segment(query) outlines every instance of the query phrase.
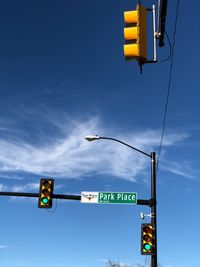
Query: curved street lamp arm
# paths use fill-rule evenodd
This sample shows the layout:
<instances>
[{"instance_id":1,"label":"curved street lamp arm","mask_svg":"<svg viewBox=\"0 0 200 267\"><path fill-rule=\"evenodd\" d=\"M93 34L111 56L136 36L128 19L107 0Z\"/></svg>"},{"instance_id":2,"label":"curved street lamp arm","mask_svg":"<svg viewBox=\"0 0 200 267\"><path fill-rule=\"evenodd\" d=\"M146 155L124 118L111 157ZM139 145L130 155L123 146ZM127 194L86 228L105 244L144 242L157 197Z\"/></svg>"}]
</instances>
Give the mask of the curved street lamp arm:
<instances>
[{"instance_id":1,"label":"curved street lamp arm","mask_svg":"<svg viewBox=\"0 0 200 267\"><path fill-rule=\"evenodd\" d=\"M134 150L138 151L138 152L143 154L151 158L153 157L151 155L144 152L139 149L136 148L124 142L114 138L109 137L105 137L99 136L98 140L99 139L103 139L112 140L122 144Z\"/></svg>"}]
</instances>

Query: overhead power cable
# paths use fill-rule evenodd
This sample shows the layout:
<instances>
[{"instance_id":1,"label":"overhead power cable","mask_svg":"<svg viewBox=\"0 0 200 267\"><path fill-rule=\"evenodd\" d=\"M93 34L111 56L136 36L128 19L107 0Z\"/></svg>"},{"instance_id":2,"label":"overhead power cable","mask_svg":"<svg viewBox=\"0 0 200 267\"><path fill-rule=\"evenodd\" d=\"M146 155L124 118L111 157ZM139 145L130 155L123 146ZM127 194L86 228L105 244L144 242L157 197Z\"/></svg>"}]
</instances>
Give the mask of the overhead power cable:
<instances>
[{"instance_id":1,"label":"overhead power cable","mask_svg":"<svg viewBox=\"0 0 200 267\"><path fill-rule=\"evenodd\" d=\"M170 39L166 30L165 31L165 32L169 46L169 54L167 58L163 59L158 61L158 63L161 63L169 61L170 57L171 59L172 51L172 47Z\"/></svg>"},{"instance_id":2,"label":"overhead power cable","mask_svg":"<svg viewBox=\"0 0 200 267\"><path fill-rule=\"evenodd\" d=\"M177 26L178 16L179 10L179 6L180 0L178 0L177 3L176 8L176 12L174 28L173 37L172 45L172 49L171 54L172 52L170 67L168 83L166 99L164 112L163 121L161 137L160 142L158 154L157 165L157 172L158 170L160 159L162 148L165 131L166 127L166 123L168 108L170 96L171 90L172 78L172 74L174 59L174 57L175 41Z\"/></svg>"}]
</instances>

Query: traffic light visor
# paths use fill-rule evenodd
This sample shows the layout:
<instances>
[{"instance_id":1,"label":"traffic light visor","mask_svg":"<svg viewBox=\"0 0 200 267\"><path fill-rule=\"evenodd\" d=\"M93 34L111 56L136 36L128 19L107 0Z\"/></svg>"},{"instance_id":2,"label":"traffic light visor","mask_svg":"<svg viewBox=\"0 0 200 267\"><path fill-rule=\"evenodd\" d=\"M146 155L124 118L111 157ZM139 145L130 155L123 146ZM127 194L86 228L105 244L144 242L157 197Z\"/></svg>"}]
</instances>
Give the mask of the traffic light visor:
<instances>
[{"instance_id":1,"label":"traffic light visor","mask_svg":"<svg viewBox=\"0 0 200 267\"><path fill-rule=\"evenodd\" d=\"M124 47L124 56L128 58L133 58L139 56L139 48L137 44L125 44Z\"/></svg>"},{"instance_id":2,"label":"traffic light visor","mask_svg":"<svg viewBox=\"0 0 200 267\"><path fill-rule=\"evenodd\" d=\"M124 22L128 24L129 23L138 23L138 10L134 10L132 11L128 11L124 12Z\"/></svg>"},{"instance_id":3,"label":"traffic light visor","mask_svg":"<svg viewBox=\"0 0 200 267\"><path fill-rule=\"evenodd\" d=\"M139 35L138 28L136 27L126 27L128 28L124 28L124 39L127 40L134 40L138 38L138 33Z\"/></svg>"}]
</instances>

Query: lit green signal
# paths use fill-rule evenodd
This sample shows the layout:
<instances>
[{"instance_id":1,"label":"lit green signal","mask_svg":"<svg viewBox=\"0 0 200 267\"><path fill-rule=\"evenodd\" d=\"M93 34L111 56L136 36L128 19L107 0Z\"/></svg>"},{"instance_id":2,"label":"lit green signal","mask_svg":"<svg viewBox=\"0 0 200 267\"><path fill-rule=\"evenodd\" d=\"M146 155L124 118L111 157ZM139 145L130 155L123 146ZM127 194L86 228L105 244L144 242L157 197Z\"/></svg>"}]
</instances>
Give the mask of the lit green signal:
<instances>
[{"instance_id":1,"label":"lit green signal","mask_svg":"<svg viewBox=\"0 0 200 267\"><path fill-rule=\"evenodd\" d=\"M49 202L48 198L45 197L44 196L41 200L44 205L45 205Z\"/></svg>"},{"instance_id":2,"label":"lit green signal","mask_svg":"<svg viewBox=\"0 0 200 267\"><path fill-rule=\"evenodd\" d=\"M144 243L144 248L146 251L150 251L152 246L148 243L146 243L145 245Z\"/></svg>"}]
</instances>

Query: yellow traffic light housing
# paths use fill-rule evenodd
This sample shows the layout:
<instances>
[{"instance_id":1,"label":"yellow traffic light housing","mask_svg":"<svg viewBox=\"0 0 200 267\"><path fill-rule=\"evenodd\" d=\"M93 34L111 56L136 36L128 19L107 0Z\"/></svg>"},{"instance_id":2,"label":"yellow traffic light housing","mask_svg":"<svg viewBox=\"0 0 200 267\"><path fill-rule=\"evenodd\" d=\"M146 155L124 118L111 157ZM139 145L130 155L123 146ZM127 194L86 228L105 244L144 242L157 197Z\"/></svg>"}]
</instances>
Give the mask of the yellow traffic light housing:
<instances>
[{"instance_id":1,"label":"yellow traffic light housing","mask_svg":"<svg viewBox=\"0 0 200 267\"><path fill-rule=\"evenodd\" d=\"M51 208L52 206L52 200L54 184L54 179L42 179L41 178L40 183L39 199L38 206L40 208Z\"/></svg>"},{"instance_id":2,"label":"yellow traffic light housing","mask_svg":"<svg viewBox=\"0 0 200 267\"><path fill-rule=\"evenodd\" d=\"M145 62L147 58L147 54L146 29L146 9L145 7L141 5L137 5L137 6L136 10L124 12L124 19L126 26L124 29L124 38L126 42L124 46L124 55L126 59L135 59L140 63Z\"/></svg>"},{"instance_id":3,"label":"yellow traffic light housing","mask_svg":"<svg viewBox=\"0 0 200 267\"><path fill-rule=\"evenodd\" d=\"M141 227L141 254L144 255L153 255L155 251L154 240L155 236L154 233L154 229L152 225L150 224L142 224Z\"/></svg>"}]
</instances>

